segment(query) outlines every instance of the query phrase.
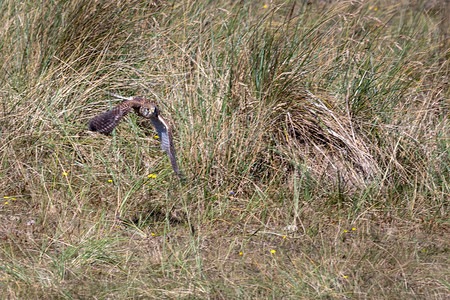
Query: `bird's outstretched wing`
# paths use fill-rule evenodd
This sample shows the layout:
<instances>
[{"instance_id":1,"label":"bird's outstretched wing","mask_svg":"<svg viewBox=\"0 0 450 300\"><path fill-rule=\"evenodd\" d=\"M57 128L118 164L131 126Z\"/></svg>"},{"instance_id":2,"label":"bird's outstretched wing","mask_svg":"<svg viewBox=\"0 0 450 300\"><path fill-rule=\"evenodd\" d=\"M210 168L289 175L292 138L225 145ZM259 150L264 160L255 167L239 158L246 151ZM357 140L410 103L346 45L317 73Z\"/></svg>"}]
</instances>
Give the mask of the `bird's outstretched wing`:
<instances>
[{"instance_id":1,"label":"bird's outstretched wing","mask_svg":"<svg viewBox=\"0 0 450 300\"><path fill-rule=\"evenodd\" d=\"M176 161L176 157L171 130L169 125L166 120L159 115L157 117L151 118L151 120L157 132L160 139L161 147L167 154L170 160L173 169L180 179L184 179L179 169Z\"/></svg>"},{"instance_id":2,"label":"bird's outstretched wing","mask_svg":"<svg viewBox=\"0 0 450 300\"><path fill-rule=\"evenodd\" d=\"M107 135L109 135L118 124L123 117L132 109L132 105L130 105L129 101L125 101L120 104L114 108L91 119L88 126L89 130L98 132Z\"/></svg>"}]
</instances>

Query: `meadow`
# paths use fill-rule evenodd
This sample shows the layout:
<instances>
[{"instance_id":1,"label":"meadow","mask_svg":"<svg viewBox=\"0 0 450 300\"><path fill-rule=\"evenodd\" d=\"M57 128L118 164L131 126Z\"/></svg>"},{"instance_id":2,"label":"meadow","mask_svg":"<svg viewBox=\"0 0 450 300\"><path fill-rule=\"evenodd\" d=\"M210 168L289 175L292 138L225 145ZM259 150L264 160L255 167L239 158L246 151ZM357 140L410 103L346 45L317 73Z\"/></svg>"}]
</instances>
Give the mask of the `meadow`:
<instances>
[{"instance_id":1,"label":"meadow","mask_svg":"<svg viewBox=\"0 0 450 300\"><path fill-rule=\"evenodd\" d=\"M176 1L0 0L0 283L1 299L425 299L448 299L450 294L449 139L449 113L450 3L444 0L426 1L249 1ZM186 180L182 183L175 175L149 121L130 113L109 137L87 130L89 119L121 103L108 92L127 97L141 95L153 100L172 126L178 161Z\"/></svg>"}]
</instances>

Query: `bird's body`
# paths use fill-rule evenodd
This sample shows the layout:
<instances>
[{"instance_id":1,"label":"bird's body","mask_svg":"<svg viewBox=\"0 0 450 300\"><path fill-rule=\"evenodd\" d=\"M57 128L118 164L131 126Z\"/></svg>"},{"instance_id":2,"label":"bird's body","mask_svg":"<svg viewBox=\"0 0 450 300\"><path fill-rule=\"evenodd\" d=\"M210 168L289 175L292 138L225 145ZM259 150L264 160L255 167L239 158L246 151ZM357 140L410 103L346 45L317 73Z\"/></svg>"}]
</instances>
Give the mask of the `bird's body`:
<instances>
[{"instance_id":1,"label":"bird's body","mask_svg":"<svg viewBox=\"0 0 450 300\"><path fill-rule=\"evenodd\" d=\"M137 114L145 118L150 119L158 134L161 144L161 149L165 151L168 155L174 172L182 179L182 175L177 165L171 129L167 121L159 114L159 110L156 104L145 98L141 97L135 97L124 101L114 108L91 119L88 126L90 131L96 131L103 134L108 135L110 134L124 116L134 109Z\"/></svg>"}]
</instances>

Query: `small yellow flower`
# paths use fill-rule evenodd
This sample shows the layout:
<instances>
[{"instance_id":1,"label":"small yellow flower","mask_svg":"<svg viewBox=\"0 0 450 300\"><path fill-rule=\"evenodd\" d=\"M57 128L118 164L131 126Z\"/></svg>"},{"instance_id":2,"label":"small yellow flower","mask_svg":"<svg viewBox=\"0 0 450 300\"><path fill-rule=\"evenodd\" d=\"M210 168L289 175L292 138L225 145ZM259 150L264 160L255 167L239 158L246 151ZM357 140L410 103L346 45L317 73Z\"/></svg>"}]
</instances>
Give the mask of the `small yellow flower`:
<instances>
[{"instance_id":1,"label":"small yellow flower","mask_svg":"<svg viewBox=\"0 0 450 300\"><path fill-rule=\"evenodd\" d=\"M9 199L9 197L7 196L2 197L5 199Z\"/></svg>"},{"instance_id":2,"label":"small yellow flower","mask_svg":"<svg viewBox=\"0 0 450 300\"><path fill-rule=\"evenodd\" d=\"M375 6L374 11L377 11L379 9L376 7Z\"/></svg>"},{"instance_id":3,"label":"small yellow flower","mask_svg":"<svg viewBox=\"0 0 450 300\"><path fill-rule=\"evenodd\" d=\"M272 255L273 254L276 253L276 250L271 250Z\"/></svg>"},{"instance_id":4,"label":"small yellow flower","mask_svg":"<svg viewBox=\"0 0 450 300\"><path fill-rule=\"evenodd\" d=\"M110 183L114 181L111 179L109 179L108 182L110 182Z\"/></svg>"},{"instance_id":5,"label":"small yellow flower","mask_svg":"<svg viewBox=\"0 0 450 300\"><path fill-rule=\"evenodd\" d=\"M155 139L159 139L159 136L157 135L154 136Z\"/></svg>"},{"instance_id":6,"label":"small yellow flower","mask_svg":"<svg viewBox=\"0 0 450 300\"><path fill-rule=\"evenodd\" d=\"M15 198L14 198L10 198L14 201L18 200Z\"/></svg>"},{"instance_id":7,"label":"small yellow flower","mask_svg":"<svg viewBox=\"0 0 450 300\"><path fill-rule=\"evenodd\" d=\"M9 202L5 202L5 205L9 204L7 203Z\"/></svg>"},{"instance_id":8,"label":"small yellow flower","mask_svg":"<svg viewBox=\"0 0 450 300\"><path fill-rule=\"evenodd\" d=\"M243 252L239 252L239 255L242 256L243 256Z\"/></svg>"},{"instance_id":9,"label":"small yellow flower","mask_svg":"<svg viewBox=\"0 0 450 300\"><path fill-rule=\"evenodd\" d=\"M426 249L423 249L422 252L426 252Z\"/></svg>"},{"instance_id":10,"label":"small yellow flower","mask_svg":"<svg viewBox=\"0 0 450 300\"><path fill-rule=\"evenodd\" d=\"M62 174L63 176L67 176L69 174L67 172L63 172Z\"/></svg>"},{"instance_id":11,"label":"small yellow flower","mask_svg":"<svg viewBox=\"0 0 450 300\"><path fill-rule=\"evenodd\" d=\"M264 4L263 8L267 8L269 6L265 5Z\"/></svg>"},{"instance_id":12,"label":"small yellow flower","mask_svg":"<svg viewBox=\"0 0 450 300\"><path fill-rule=\"evenodd\" d=\"M286 237L287 236L283 235L282 238L285 239Z\"/></svg>"},{"instance_id":13,"label":"small yellow flower","mask_svg":"<svg viewBox=\"0 0 450 300\"><path fill-rule=\"evenodd\" d=\"M158 176L154 174L150 174L149 173L148 178L155 178Z\"/></svg>"},{"instance_id":14,"label":"small yellow flower","mask_svg":"<svg viewBox=\"0 0 450 300\"><path fill-rule=\"evenodd\" d=\"M151 236L155 236L155 232L154 234L152 231Z\"/></svg>"},{"instance_id":15,"label":"small yellow flower","mask_svg":"<svg viewBox=\"0 0 450 300\"><path fill-rule=\"evenodd\" d=\"M349 231L345 230L343 231L346 233Z\"/></svg>"},{"instance_id":16,"label":"small yellow flower","mask_svg":"<svg viewBox=\"0 0 450 300\"><path fill-rule=\"evenodd\" d=\"M357 228L352 228L352 231L355 231L356 229Z\"/></svg>"},{"instance_id":17,"label":"small yellow flower","mask_svg":"<svg viewBox=\"0 0 450 300\"><path fill-rule=\"evenodd\" d=\"M372 10L373 7L371 6L370 5L368 9L371 10Z\"/></svg>"},{"instance_id":18,"label":"small yellow flower","mask_svg":"<svg viewBox=\"0 0 450 300\"><path fill-rule=\"evenodd\" d=\"M345 275L344 274L343 278L346 279L349 277Z\"/></svg>"}]
</instances>

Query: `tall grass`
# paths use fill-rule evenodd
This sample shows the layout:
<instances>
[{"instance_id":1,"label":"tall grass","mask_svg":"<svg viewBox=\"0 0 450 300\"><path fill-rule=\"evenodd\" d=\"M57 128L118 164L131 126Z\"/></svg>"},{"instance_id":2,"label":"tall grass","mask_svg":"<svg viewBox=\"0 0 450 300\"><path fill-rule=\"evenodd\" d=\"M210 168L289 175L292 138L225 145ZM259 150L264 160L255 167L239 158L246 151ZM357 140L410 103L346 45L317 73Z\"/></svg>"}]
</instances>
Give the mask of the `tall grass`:
<instances>
[{"instance_id":1,"label":"tall grass","mask_svg":"<svg viewBox=\"0 0 450 300\"><path fill-rule=\"evenodd\" d=\"M448 228L449 167L448 76L448 3L444 1L325 1L221 2L197 1L115 2L71 1L17 2L8 0L0 2L0 134L0 197L4 197L0 207L0 288L8 298L163 298L412 298L443 299L449 293ZM178 159L188 182L180 185L148 122L130 114L109 137L86 131L89 119L117 104L106 92L118 93L124 96L142 95L153 99L173 126Z\"/></svg>"}]
</instances>

